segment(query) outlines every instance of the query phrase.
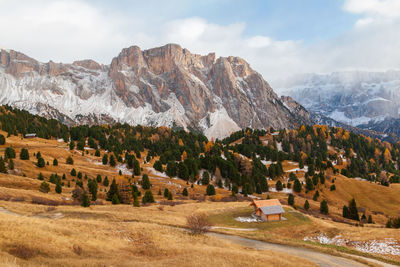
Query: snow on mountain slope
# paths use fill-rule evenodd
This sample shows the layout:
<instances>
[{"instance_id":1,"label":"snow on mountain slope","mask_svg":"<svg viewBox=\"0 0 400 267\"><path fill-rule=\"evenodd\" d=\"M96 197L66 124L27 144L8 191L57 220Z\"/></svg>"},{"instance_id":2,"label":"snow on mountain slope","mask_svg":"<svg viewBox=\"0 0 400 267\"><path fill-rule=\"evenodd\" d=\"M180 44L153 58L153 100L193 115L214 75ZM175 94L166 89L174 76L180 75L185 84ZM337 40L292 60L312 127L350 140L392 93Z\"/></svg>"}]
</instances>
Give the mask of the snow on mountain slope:
<instances>
[{"instance_id":1,"label":"snow on mountain slope","mask_svg":"<svg viewBox=\"0 0 400 267\"><path fill-rule=\"evenodd\" d=\"M300 75L293 77L278 85L280 92L291 96L310 111L316 113L329 117L337 121L355 126L378 123L388 118L399 118L400 104L400 71L389 71L387 72L341 72L329 74L310 74Z\"/></svg>"},{"instance_id":2,"label":"snow on mountain slope","mask_svg":"<svg viewBox=\"0 0 400 267\"><path fill-rule=\"evenodd\" d=\"M293 100L280 99L260 74L251 69L247 62L237 57L217 58L212 53L205 56L195 55L177 45L171 44L165 46L142 51L137 45L123 49L119 55L113 59L110 65L101 65L91 60L77 61L71 64L55 63L51 61L47 63L41 63L21 53L11 50L0 50L0 104L6 104L48 117L56 118L66 123L103 123L124 122L135 125L179 127L200 130L209 137L222 138L237 130L248 127L263 128L270 126L277 128L289 128L310 123L309 114Z\"/></svg>"}]
</instances>

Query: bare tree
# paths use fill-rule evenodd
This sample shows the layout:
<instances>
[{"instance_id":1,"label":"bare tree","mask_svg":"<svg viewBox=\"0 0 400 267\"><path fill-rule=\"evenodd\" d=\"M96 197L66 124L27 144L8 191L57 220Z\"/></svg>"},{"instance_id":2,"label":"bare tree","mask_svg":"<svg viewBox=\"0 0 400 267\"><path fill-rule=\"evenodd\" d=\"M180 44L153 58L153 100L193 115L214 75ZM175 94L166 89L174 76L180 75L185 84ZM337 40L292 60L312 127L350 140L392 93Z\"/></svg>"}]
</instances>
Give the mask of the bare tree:
<instances>
[{"instance_id":1,"label":"bare tree","mask_svg":"<svg viewBox=\"0 0 400 267\"><path fill-rule=\"evenodd\" d=\"M201 214L192 214L188 216L187 215L186 221L187 219L186 225L190 232L190 233L195 234L203 234L209 231L211 227L211 225L206 216L207 215Z\"/></svg>"}]
</instances>

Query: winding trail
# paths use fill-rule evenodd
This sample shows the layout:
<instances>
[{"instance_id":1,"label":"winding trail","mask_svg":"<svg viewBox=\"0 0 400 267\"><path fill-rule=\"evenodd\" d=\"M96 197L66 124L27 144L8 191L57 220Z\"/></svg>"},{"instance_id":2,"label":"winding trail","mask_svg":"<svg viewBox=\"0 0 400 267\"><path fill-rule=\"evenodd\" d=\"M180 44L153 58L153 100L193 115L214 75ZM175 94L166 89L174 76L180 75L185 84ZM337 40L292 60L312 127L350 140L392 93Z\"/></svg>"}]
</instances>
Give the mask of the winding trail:
<instances>
[{"instance_id":1,"label":"winding trail","mask_svg":"<svg viewBox=\"0 0 400 267\"><path fill-rule=\"evenodd\" d=\"M369 265L353 260L356 259L360 259L366 262L372 263L375 266L393 267L394 265L369 258L360 256L347 254L347 256L353 258L351 259L332 255L306 248L280 244L276 244L247 238L229 234L213 232L209 232L207 235L228 241L242 246L260 250L267 250L292 255L309 261L323 267L340 267L344 266L353 267L364 267ZM51 213L43 213L27 217L54 219L62 219L65 215L61 213L49 214ZM0 206L0 213L16 216L26 216L21 214L10 211ZM252 231L255 230L250 228L248 229L219 227L214 227L215 230L220 229L241 230ZM175 226L174 228L176 228L186 231L188 230L182 227Z\"/></svg>"},{"instance_id":2,"label":"winding trail","mask_svg":"<svg viewBox=\"0 0 400 267\"><path fill-rule=\"evenodd\" d=\"M338 267L347 266L353 267L369 266L355 260L327 254L310 249L305 248L286 245L276 244L255 240L234 235L218 233L214 232L207 233L207 235L226 240L243 246L260 250L266 250L288 254L301 258L308 260L320 266L325 267ZM386 263L373 259L360 256L348 255L349 257L361 259L365 261L373 264L379 266L389 267L396 266Z\"/></svg>"}]
</instances>

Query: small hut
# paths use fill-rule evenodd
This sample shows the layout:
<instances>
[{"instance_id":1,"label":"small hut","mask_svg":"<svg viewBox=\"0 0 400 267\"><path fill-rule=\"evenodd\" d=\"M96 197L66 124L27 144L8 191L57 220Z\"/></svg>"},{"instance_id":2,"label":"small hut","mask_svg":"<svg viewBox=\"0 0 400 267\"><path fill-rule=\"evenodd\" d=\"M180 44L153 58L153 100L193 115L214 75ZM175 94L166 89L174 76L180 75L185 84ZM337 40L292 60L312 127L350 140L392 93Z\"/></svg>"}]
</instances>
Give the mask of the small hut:
<instances>
[{"instance_id":1,"label":"small hut","mask_svg":"<svg viewBox=\"0 0 400 267\"><path fill-rule=\"evenodd\" d=\"M278 199L270 199L268 200L253 200L253 201L250 205L254 206L254 214L260 218L264 221L281 221L282 219L282 214L285 212L281 205L281 204Z\"/></svg>"}]
</instances>

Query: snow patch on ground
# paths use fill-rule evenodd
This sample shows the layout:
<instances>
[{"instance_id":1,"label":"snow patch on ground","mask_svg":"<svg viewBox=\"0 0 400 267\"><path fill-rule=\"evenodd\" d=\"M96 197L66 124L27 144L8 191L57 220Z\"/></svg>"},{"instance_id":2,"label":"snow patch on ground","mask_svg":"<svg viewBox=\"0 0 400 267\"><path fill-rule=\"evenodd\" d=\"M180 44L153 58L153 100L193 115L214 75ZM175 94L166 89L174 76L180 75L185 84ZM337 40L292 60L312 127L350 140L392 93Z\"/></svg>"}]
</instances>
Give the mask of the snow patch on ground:
<instances>
[{"instance_id":1,"label":"snow patch on ground","mask_svg":"<svg viewBox=\"0 0 400 267\"><path fill-rule=\"evenodd\" d=\"M119 172L119 169L122 173L122 174L126 175L130 175L130 176L132 175L132 171L129 170L125 164L118 164L116 167L116 168Z\"/></svg>"},{"instance_id":2,"label":"snow patch on ground","mask_svg":"<svg viewBox=\"0 0 400 267\"><path fill-rule=\"evenodd\" d=\"M258 218L254 216L249 216L251 217L239 217L235 218L236 221L243 222L249 222L247 223L256 222L261 222L263 221Z\"/></svg>"},{"instance_id":3,"label":"snow patch on ground","mask_svg":"<svg viewBox=\"0 0 400 267\"><path fill-rule=\"evenodd\" d=\"M289 194L293 193L293 190L291 189L285 188L284 187L282 191L277 191L276 188L269 188L269 191L272 192L279 192Z\"/></svg>"},{"instance_id":4,"label":"snow patch on ground","mask_svg":"<svg viewBox=\"0 0 400 267\"><path fill-rule=\"evenodd\" d=\"M294 172L301 171L308 172L308 166L304 166L304 168L303 169L297 168L291 169L284 172Z\"/></svg>"},{"instance_id":5,"label":"snow patch on ground","mask_svg":"<svg viewBox=\"0 0 400 267\"><path fill-rule=\"evenodd\" d=\"M353 247L357 250L363 252L373 254L380 254L384 255L387 254L391 255L400 256L400 245L395 239L391 238L386 238L382 240L357 241L352 241L344 239L341 235L336 236L332 238L327 237L324 233L314 237L306 237L302 240L309 241L318 242L322 244L331 244L339 246L346 246Z\"/></svg>"}]
</instances>

